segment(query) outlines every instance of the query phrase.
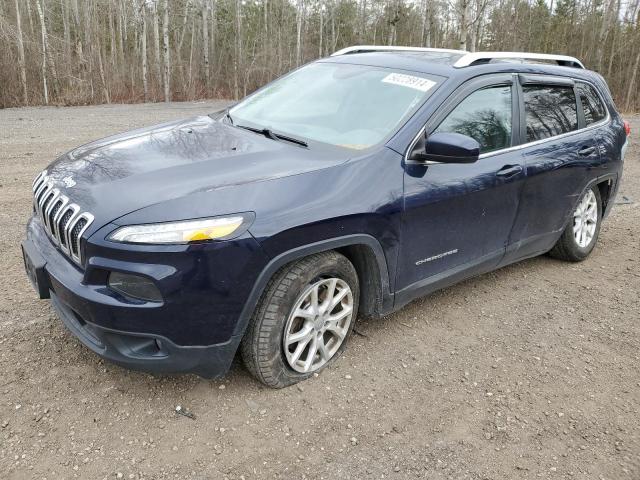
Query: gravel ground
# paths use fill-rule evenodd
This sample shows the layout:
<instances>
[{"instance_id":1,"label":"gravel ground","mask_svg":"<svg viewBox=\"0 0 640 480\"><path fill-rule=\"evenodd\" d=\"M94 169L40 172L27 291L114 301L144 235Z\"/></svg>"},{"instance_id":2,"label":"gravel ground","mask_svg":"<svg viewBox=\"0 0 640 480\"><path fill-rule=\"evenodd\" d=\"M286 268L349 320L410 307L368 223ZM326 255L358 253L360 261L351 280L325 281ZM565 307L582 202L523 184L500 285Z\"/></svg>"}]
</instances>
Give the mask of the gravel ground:
<instances>
[{"instance_id":1,"label":"gravel ground","mask_svg":"<svg viewBox=\"0 0 640 480\"><path fill-rule=\"evenodd\" d=\"M160 105L0 109L0 272L0 449L0 479L76 478L324 479L353 478L507 479L518 478L640 479L640 208L640 153L636 143L628 152L622 193L637 203L616 205L601 233L599 244L586 262L571 265L545 257L528 260L431 295L384 319L361 321L345 355L329 370L297 387L276 391L263 388L238 364L224 380L206 380L191 376L159 377L128 371L104 362L81 345L56 318L47 301L38 301L24 274L19 246L31 206L30 182L55 156L81 143L107 134L221 108L221 102ZM195 413L195 420L173 413L178 404ZM640 117L631 117L634 132L640 131Z\"/></svg>"}]
</instances>

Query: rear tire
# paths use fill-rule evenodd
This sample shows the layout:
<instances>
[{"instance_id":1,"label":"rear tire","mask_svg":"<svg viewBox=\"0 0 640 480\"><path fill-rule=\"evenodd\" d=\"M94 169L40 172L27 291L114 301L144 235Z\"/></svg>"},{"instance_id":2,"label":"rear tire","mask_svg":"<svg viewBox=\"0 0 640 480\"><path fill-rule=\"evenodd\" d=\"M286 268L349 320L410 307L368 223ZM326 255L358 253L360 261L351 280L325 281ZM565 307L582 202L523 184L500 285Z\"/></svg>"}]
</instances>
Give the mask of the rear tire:
<instances>
[{"instance_id":1,"label":"rear tire","mask_svg":"<svg viewBox=\"0 0 640 480\"><path fill-rule=\"evenodd\" d=\"M277 272L267 285L249 326L241 345L242 358L249 372L262 383L273 388L282 388L304 380L325 368L336 360L344 349L354 326L358 311L359 289L357 272L347 258L336 252L330 251L312 255L294 263L287 265Z\"/></svg>"},{"instance_id":2,"label":"rear tire","mask_svg":"<svg viewBox=\"0 0 640 480\"><path fill-rule=\"evenodd\" d=\"M587 258L596 245L601 225L602 215L602 203L599 188L596 186L592 186L581 197L564 232L551 251L549 252L551 256L565 261L578 262Z\"/></svg>"}]
</instances>

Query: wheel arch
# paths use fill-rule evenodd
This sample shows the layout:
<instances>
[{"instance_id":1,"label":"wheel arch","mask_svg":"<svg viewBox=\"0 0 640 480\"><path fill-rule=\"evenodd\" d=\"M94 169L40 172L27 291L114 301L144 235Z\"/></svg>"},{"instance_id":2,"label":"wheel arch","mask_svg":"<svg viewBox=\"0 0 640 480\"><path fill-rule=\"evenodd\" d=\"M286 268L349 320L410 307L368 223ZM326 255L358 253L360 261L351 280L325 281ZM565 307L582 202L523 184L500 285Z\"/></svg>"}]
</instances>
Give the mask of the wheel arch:
<instances>
[{"instance_id":1,"label":"wheel arch","mask_svg":"<svg viewBox=\"0 0 640 480\"><path fill-rule=\"evenodd\" d=\"M350 260L357 271L361 290L360 299L361 311L364 315L373 316L385 314L393 308L393 296L390 291L389 273L385 254L379 242L372 235L362 234L355 234L326 240L294 248L278 255L271 260L259 275L243 308L233 334L235 337L243 335L268 282L278 270L290 263L316 253L333 250L342 254Z\"/></svg>"},{"instance_id":2,"label":"wheel arch","mask_svg":"<svg viewBox=\"0 0 640 480\"><path fill-rule=\"evenodd\" d=\"M611 195L614 191L618 177L618 173L608 173L597 177L592 178L576 196L574 203L568 213L562 228L558 231L560 236L566 227L572 220L572 215L581 199L587 191L593 187L597 187L601 196L602 208L602 219L611 211L612 201ZM605 205L605 200L602 196L603 191L606 191L608 196Z\"/></svg>"}]
</instances>

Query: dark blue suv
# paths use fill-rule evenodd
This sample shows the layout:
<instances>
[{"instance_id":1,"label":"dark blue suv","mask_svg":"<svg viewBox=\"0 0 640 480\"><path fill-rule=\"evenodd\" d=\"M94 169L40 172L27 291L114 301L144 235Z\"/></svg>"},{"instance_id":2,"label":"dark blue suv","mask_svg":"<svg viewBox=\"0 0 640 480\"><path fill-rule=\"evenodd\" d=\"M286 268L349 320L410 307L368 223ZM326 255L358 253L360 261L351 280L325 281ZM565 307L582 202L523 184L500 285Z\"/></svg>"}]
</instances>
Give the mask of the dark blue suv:
<instances>
[{"instance_id":1,"label":"dark blue suv","mask_svg":"<svg viewBox=\"0 0 640 480\"><path fill-rule=\"evenodd\" d=\"M155 372L192 372L208 378L224 374L238 350L252 375L271 387L283 387L306 378L333 362L344 348L358 315L383 316L434 290L532 256L548 253L567 261L581 261L594 249L603 217L610 211L619 184L629 130L617 112L604 79L570 56L365 46L349 48L293 71L223 112L116 135L78 148L57 159L33 182L34 210L23 246L26 270L41 298L50 298L62 321L91 350L120 365Z\"/></svg>"}]
</instances>

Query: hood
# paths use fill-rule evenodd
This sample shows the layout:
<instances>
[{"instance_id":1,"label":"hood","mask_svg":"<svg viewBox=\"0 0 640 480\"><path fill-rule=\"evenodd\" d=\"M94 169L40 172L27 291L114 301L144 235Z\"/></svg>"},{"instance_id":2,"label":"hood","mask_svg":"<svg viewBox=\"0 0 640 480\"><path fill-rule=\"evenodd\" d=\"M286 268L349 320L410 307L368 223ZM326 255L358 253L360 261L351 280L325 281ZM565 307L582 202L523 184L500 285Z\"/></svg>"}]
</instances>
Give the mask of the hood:
<instances>
[{"instance_id":1,"label":"hood","mask_svg":"<svg viewBox=\"0 0 640 480\"><path fill-rule=\"evenodd\" d=\"M321 147L308 149L286 142L272 140L255 133L222 123L206 116L156 126L105 138L72 150L55 161L46 171L60 190L85 211L91 212L96 218L95 227L114 220L123 215L154 204L200 192L266 181L330 167L348 160L348 152L342 149Z\"/></svg>"}]
</instances>

